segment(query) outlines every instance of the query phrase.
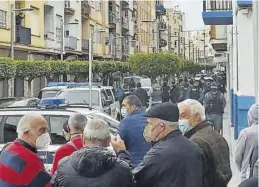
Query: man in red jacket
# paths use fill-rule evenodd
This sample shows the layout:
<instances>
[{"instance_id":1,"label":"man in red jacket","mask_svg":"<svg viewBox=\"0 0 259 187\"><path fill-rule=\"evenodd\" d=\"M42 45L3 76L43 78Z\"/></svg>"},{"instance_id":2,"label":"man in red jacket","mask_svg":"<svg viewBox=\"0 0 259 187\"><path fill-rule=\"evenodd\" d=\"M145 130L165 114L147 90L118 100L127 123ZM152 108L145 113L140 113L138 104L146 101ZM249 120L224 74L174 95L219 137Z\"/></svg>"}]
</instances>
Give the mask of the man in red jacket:
<instances>
[{"instance_id":1,"label":"man in red jacket","mask_svg":"<svg viewBox=\"0 0 259 187\"><path fill-rule=\"evenodd\" d=\"M82 148L83 146L82 140L82 136L84 129L85 126L87 122L87 118L84 115L80 114L74 114L69 118L68 123L63 126L63 129L64 135L67 141L69 141L69 142L59 148L56 152L54 157L53 162L52 174L55 174L56 171L58 166L58 162L63 158L67 156L70 156L73 152L78 150Z\"/></svg>"},{"instance_id":2,"label":"man in red jacket","mask_svg":"<svg viewBox=\"0 0 259 187\"><path fill-rule=\"evenodd\" d=\"M29 113L22 117L17 127L18 139L11 143L1 152L0 159L0 186L7 187L25 186L36 187L45 187L50 186L49 184L51 177L46 171L42 162L40 158L37 154L37 149L46 149L51 142L50 137L48 131L48 126L47 122L44 117L36 113Z\"/></svg>"}]
</instances>

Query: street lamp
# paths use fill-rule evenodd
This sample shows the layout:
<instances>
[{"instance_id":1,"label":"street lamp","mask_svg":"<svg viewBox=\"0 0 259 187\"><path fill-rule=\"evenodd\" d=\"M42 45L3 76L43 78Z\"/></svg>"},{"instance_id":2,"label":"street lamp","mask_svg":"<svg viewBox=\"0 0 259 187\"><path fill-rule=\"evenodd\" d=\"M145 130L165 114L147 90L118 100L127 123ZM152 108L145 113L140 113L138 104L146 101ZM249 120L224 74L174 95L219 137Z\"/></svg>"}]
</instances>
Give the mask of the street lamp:
<instances>
[{"instance_id":1,"label":"street lamp","mask_svg":"<svg viewBox=\"0 0 259 187\"><path fill-rule=\"evenodd\" d=\"M62 17L61 20L61 40L60 49L60 53L61 61L63 61L64 56L63 58L64 52L64 28L63 30L64 25L77 24L79 24L77 22L71 23L64 23Z\"/></svg>"},{"instance_id":2,"label":"street lamp","mask_svg":"<svg viewBox=\"0 0 259 187\"><path fill-rule=\"evenodd\" d=\"M96 30L96 31L92 33L90 31L89 44L89 108L91 111L92 107L92 35L93 35L98 32L100 33L105 32L107 31L104 30Z\"/></svg>"},{"instance_id":3,"label":"street lamp","mask_svg":"<svg viewBox=\"0 0 259 187\"><path fill-rule=\"evenodd\" d=\"M112 40L112 45L113 45L115 44L115 46L116 46L116 39L121 39L125 37L123 36L117 36L119 37L114 37ZM116 49L115 51L116 48L117 47L112 46L112 49L113 53L112 51L113 57L113 62L115 57L116 59ZM115 41L115 42L114 42L114 41Z\"/></svg>"},{"instance_id":4,"label":"street lamp","mask_svg":"<svg viewBox=\"0 0 259 187\"><path fill-rule=\"evenodd\" d=\"M11 58L14 59L14 37L15 31L14 33L15 23L16 25L15 17L14 13L17 11L21 12L30 11L34 10L34 9L30 7L28 8L14 9L14 4L11 4L11 32L10 30L11 38Z\"/></svg>"}]
</instances>

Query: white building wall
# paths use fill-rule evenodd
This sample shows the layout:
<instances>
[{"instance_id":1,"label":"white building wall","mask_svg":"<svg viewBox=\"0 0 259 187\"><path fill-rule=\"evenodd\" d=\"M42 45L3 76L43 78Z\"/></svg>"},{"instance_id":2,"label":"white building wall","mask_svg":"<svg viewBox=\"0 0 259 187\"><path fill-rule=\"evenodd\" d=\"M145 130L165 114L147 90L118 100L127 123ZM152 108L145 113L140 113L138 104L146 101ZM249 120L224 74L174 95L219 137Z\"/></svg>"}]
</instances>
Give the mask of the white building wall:
<instances>
[{"instance_id":1,"label":"white building wall","mask_svg":"<svg viewBox=\"0 0 259 187\"><path fill-rule=\"evenodd\" d=\"M64 21L64 2L54 1L47 1L44 3L52 7L53 7L54 11L53 17L51 21L53 22L54 29L53 34L54 32L54 40L46 39L45 42L45 47L51 51L56 52L60 52L61 44L60 42L57 42L56 34L56 28L61 26L57 19L56 18L57 15L61 17ZM44 20L45 27L50 24L49 21L50 20Z\"/></svg>"},{"instance_id":2,"label":"white building wall","mask_svg":"<svg viewBox=\"0 0 259 187\"><path fill-rule=\"evenodd\" d=\"M238 35L237 35L238 57L238 94L241 95L250 96L254 96L255 90L253 84L254 86L254 51L253 46L254 48L253 39L253 29L252 11L248 12L247 10L239 10L237 16L237 31ZM247 28L251 28L252 29L247 29Z\"/></svg>"},{"instance_id":3,"label":"white building wall","mask_svg":"<svg viewBox=\"0 0 259 187\"><path fill-rule=\"evenodd\" d=\"M227 37L227 26L223 25L217 25L215 29L216 29L216 39L226 39Z\"/></svg>"}]
</instances>

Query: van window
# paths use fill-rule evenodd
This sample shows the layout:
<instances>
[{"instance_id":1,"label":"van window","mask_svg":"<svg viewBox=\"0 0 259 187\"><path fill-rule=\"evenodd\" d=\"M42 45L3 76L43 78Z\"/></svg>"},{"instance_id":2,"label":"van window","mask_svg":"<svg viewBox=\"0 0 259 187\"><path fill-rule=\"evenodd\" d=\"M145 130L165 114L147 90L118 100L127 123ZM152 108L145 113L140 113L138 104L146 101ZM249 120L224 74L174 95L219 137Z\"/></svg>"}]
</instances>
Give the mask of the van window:
<instances>
[{"instance_id":1,"label":"van window","mask_svg":"<svg viewBox=\"0 0 259 187\"><path fill-rule=\"evenodd\" d=\"M17 137L17 133L16 132L17 126L22 116L8 116L4 124L4 143L10 142L14 141Z\"/></svg>"},{"instance_id":2,"label":"van window","mask_svg":"<svg viewBox=\"0 0 259 187\"><path fill-rule=\"evenodd\" d=\"M62 131L64 123L65 124L67 124L69 117L70 116L49 116L50 124L50 128L52 144L62 144L66 142L65 138L64 137Z\"/></svg>"},{"instance_id":3,"label":"van window","mask_svg":"<svg viewBox=\"0 0 259 187\"><path fill-rule=\"evenodd\" d=\"M112 91L109 89L107 89L106 92L108 96L109 100L110 98L113 104L115 102L114 99Z\"/></svg>"}]
</instances>

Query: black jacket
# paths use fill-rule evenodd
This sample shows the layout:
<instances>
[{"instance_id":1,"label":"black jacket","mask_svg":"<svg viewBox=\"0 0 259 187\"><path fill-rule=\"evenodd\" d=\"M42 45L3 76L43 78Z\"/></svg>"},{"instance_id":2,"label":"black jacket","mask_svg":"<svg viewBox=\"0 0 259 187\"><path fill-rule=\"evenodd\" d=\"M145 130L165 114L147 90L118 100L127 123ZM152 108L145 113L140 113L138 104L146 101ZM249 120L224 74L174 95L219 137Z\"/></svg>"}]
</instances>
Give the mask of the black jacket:
<instances>
[{"instance_id":1,"label":"black jacket","mask_svg":"<svg viewBox=\"0 0 259 187\"><path fill-rule=\"evenodd\" d=\"M177 103L180 96L180 89L178 85L177 85L171 89L170 94L170 98L172 103Z\"/></svg>"},{"instance_id":2,"label":"black jacket","mask_svg":"<svg viewBox=\"0 0 259 187\"><path fill-rule=\"evenodd\" d=\"M143 162L132 171L135 177L137 187L202 187L202 152L198 146L183 136L179 130L177 130L170 133L165 137L153 146L144 158Z\"/></svg>"},{"instance_id":3,"label":"black jacket","mask_svg":"<svg viewBox=\"0 0 259 187\"><path fill-rule=\"evenodd\" d=\"M230 165L230 161L229 148L227 143L225 139L219 134L214 130L212 128L207 122L203 122L186 133L185 136L194 142L200 147L203 152L204 158L204 170L203 168L204 174L204 180L203 187L227 187L227 185L232 176Z\"/></svg>"},{"instance_id":4,"label":"black jacket","mask_svg":"<svg viewBox=\"0 0 259 187\"><path fill-rule=\"evenodd\" d=\"M140 100L143 106L148 106L148 98L149 100L147 92L145 89L141 88L137 88L137 89L134 93L133 91L133 95L136 95Z\"/></svg>"},{"instance_id":5,"label":"black jacket","mask_svg":"<svg viewBox=\"0 0 259 187\"><path fill-rule=\"evenodd\" d=\"M83 148L79 151L75 152L69 157L67 157L60 161L56 176L54 182L54 187L116 187L132 187L133 183L133 178L130 169L129 164L125 161L121 160L115 156L108 150L102 147L89 147L87 148Z\"/></svg>"}]
</instances>

